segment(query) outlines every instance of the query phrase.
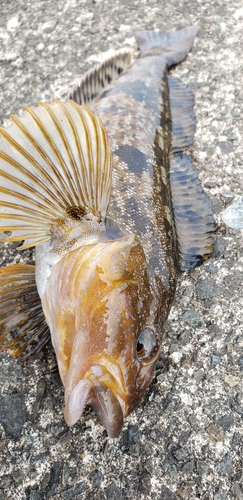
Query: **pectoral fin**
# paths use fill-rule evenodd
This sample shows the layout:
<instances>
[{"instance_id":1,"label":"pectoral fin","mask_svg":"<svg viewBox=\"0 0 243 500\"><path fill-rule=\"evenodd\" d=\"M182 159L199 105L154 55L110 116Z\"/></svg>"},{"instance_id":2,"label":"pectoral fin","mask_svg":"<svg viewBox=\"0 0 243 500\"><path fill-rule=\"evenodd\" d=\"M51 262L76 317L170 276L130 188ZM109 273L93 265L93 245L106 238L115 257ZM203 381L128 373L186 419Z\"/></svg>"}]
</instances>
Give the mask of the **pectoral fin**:
<instances>
[{"instance_id":1,"label":"pectoral fin","mask_svg":"<svg viewBox=\"0 0 243 500\"><path fill-rule=\"evenodd\" d=\"M13 356L21 356L25 358L38 353L50 341L50 332L45 320L35 282L35 265L15 264L0 269L0 349L4 350L8 349Z\"/></svg>"},{"instance_id":2,"label":"pectoral fin","mask_svg":"<svg viewBox=\"0 0 243 500\"><path fill-rule=\"evenodd\" d=\"M25 239L25 244L20 248L25 248L42 243L50 239L56 226L69 218L81 220L85 216L91 214L99 220L104 220L110 197L111 181L111 152L101 120L91 112L87 106L79 106L71 100L65 103L55 101L49 104L41 103L35 107L27 107L25 113L20 117L12 116L13 124L7 129L0 129L0 231L12 231L11 236L6 236L2 241L19 241Z\"/></svg>"}]
</instances>

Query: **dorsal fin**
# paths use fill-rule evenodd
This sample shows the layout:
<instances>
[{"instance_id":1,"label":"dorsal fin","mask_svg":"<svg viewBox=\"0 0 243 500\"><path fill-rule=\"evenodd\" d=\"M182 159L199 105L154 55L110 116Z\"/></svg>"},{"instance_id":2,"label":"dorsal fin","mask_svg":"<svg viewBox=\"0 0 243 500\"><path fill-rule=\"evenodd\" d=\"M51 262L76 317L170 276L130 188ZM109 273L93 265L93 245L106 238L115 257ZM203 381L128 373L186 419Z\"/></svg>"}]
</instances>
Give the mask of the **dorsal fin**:
<instances>
[{"instance_id":1,"label":"dorsal fin","mask_svg":"<svg viewBox=\"0 0 243 500\"><path fill-rule=\"evenodd\" d=\"M55 225L68 218L79 219L89 214L93 214L98 220L104 220L110 197L111 181L111 152L103 125L99 117L95 116L87 106L79 106L71 100L64 103L56 101L49 104L41 103L36 107L25 107L26 112L20 117L12 116L13 124L7 129L0 129L0 231L12 231L12 235L3 239L3 241L19 241L24 239L25 243L21 248L26 248L48 240L51 236Z\"/></svg>"},{"instance_id":2,"label":"dorsal fin","mask_svg":"<svg viewBox=\"0 0 243 500\"><path fill-rule=\"evenodd\" d=\"M130 50L120 50L118 51L114 51L112 55L101 63L86 73L78 84L73 89L69 94L69 98L80 104L84 103L91 107L96 98L105 90L107 86L129 67L131 65L133 52Z\"/></svg>"},{"instance_id":3,"label":"dorsal fin","mask_svg":"<svg viewBox=\"0 0 243 500\"><path fill-rule=\"evenodd\" d=\"M199 264L205 259L209 258L213 251L215 239L215 225L211 205L208 197L202 189L197 170L190 158L186 153L174 155L171 161L170 176L172 199L176 229L179 254L180 256L180 267L182 271L188 270Z\"/></svg>"},{"instance_id":4,"label":"dorsal fin","mask_svg":"<svg viewBox=\"0 0 243 500\"><path fill-rule=\"evenodd\" d=\"M194 111L194 94L184 83L175 80L169 77L168 79L172 125L172 155L170 167L170 177L172 200L177 237L177 241L179 253L180 267L182 271L188 270L201 263L203 259L207 259L213 251L215 239L215 226L212 209L209 199L202 189L197 170L193 164L190 157L183 152L192 144L196 128L196 119Z\"/></svg>"},{"instance_id":5,"label":"dorsal fin","mask_svg":"<svg viewBox=\"0 0 243 500\"><path fill-rule=\"evenodd\" d=\"M194 110L194 101L195 101L193 92L183 83L177 80L175 80L169 77L168 79L172 125L172 147L173 153L179 152L187 148L192 144L196 128L196 118Z\"/></svg>"}]
</instances>

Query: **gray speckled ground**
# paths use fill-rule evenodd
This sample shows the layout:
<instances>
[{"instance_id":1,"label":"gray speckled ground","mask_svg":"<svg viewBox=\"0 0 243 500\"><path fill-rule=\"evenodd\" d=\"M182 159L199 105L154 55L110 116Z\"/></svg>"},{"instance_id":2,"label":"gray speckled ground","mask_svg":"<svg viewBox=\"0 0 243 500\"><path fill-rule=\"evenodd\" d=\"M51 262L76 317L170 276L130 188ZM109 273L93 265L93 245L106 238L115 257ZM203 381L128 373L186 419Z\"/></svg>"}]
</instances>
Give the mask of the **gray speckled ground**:
<instances>
[{"instance_id":1,"label":"gray speckled ground","mask_svg":"<svg viewBox=\"0 0 243 500\"><path fill-rule=\"evenodd\" d=\"M87 409L81 421L70 429L65 425L62 412L63 393L52 348L47 349L39 359L21 364L4 353L0 354L0 451L0 499L20 500L59 499L67 500L90 499L104 500L147 499L162 500L189 499L220 500L243 499L242 444L243 392L242 386L243 362L243 331L242 292L243 270L243 232L231 230L221 223L221 212L243 189L243 147L242 143L243 81L243 9L241 0L173 0L169 2L152 0L95 1L69 0L1 0L0 41L1 121L8 124L10 112L19 113L24 104L64 96L67 90L107 49L132 45L134 31L139 28L176 30L190 24L199 24L201 28L195 47L187 59L172 72L195 91L198 125L193 152L205 188L212 199L219 226L215 256L201 267L179 278L177 295L166 328L161 357L154 380L139 407L127 420L119 440L110 440L92 412ZM1 265L29 259L31 252L18 253L14 246L1 245Z\"/></svg>"}]
</instances>

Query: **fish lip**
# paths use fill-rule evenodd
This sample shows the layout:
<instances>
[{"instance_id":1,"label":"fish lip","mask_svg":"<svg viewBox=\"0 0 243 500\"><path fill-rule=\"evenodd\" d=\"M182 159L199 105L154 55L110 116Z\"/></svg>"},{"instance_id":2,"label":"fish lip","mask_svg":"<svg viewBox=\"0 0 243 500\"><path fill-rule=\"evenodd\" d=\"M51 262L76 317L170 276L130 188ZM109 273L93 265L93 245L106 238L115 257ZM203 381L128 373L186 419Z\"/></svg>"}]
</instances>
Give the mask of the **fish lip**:
<instances>
[{"instance_id":1,"label":"fish lip","mask_svg":"<svg viewBox=\"0 0 243 500\"><path fill-rule=\"evenodd\" d=\"M114 438L118 437L122 429L124 420L123 415L122 408L119 401L115 395L113 391L101 383L94 386L93 391L92 390L88 402L94 410L100 421L106 429L107 433L110 438Z\"/></svg>"},{"instance_id":2,"label":"fish lip","mask_svg":"<svg viewBox=\"0 0 243 500\"><path fill-rule=\"evenodd\" d=\"M109 378L106 382L110 387L111 383L115 388L115 392L117 397L119 395L122 399L125 397L126 393L124 379L122 371L118 363L112 362L108 359L106 357L102 357L93 365L87 373L85 377L93 381L99 381L105 378Z\"/></svg>"},{"instance_id":3,"label":"fish lip","mask_svg":"<svg viewBox=\"0 0 243 500\"><path fill-rule=\"evenodd\" d=\"M111 361L108 357L102 356L90 369L86 374L85 377L95 385L100 383L104 385L112 391L119 402L122 409L123 415L125 418L130 413L128 404L129 400L123 373L118 363Z\"/></svg>"},{"instance_id":4,"label":"fish lip","mask_svg":"<svg viewBox=\"0 0 243 500\"><path fill-rule=\"evenodd\" d=\"M73 425L78 421L82 414L86 405L90 405L97 415L100 421L105 428L109 437L113 438L118 437L123 426L124 415L124 401L122 397L118 395L116 390L111 389L110 385L114 385L116 389L118 385L116 378L104 366L95 364L86 374L85 377L78 382L68 394L66 392L64 415L67 425ZM103 377L103 381L99 379Z\"/></svg>"},{"instance_id":5,"label":"fish lip","mask_svg":"<svg viewBox=\"0 0 243 500\"><path fill-rule=\"evenodd\" d=\"M92 389L92 384L87 380L81 379L73 388L70 394L65 394L65 400L64 417L68 425L72 426L78 421L82 414L88 400L90 393Z\"/></svg>"}]
</instances>

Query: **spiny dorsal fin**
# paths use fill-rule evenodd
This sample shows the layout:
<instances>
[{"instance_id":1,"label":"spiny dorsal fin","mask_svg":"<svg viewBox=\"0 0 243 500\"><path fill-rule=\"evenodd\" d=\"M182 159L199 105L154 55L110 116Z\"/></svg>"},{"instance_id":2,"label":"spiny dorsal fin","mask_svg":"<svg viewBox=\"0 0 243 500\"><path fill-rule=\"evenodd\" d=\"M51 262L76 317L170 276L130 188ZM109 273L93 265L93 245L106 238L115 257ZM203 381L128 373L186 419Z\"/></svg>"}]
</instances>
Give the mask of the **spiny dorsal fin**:
<instances>
[{"instance_id":1,"label":"spiny dorsal fin","mask_svg":"<svg viewBox=\"0 0 243 500\"><path fill-rule=\"evenodd\" d=\"M35 265L15 264L0 269L0 349L4 350L8 349L13 356L24 356L25 358L38 353L50 341L50 332L45 320L35 281Z\"/></svg>"},{"instance_id":2,"label":"spiny dorsal fin","mask_svg":"<svg viewBox=\"0 0 243 500\"><path fill-rule=\"evenodd\" d=\"M80 104L84 103L91 107L96 98L105 90L107 86L129 67L131 65L133 52L130 50L120 50L118 51L114 51L112 55L101 63L86 73L78 84L73 89L69 94L69 98Z\"/></svg>"},{"instance_id":3,"label":"spiny dorsal fin","mask_svg":"<svg viewBox=\"0 0 243 500\"><path fill-rule=\"evenodd\" d=\"M11 236L5 238L1 241L19 241L25 239L25 244L20 248L26 248L48 240L51 236L53 229L58 222L69 217L79 219L91 213L100 220L104 219L109 202L111 185L111 152L103 125L99 117L95 116L86 105L79 106L71 100L64 103L56 101L49 104L41 103L36 107L25 107L26 112L20 117L12 116L13 124L7 129L0 129L0 231L12 231Z\"/></svg>"}]
</instances>

